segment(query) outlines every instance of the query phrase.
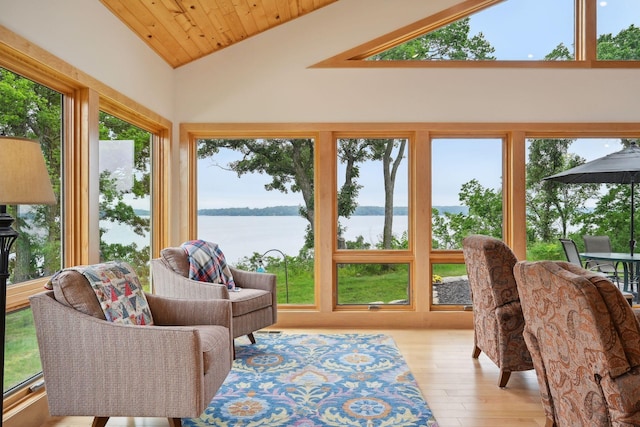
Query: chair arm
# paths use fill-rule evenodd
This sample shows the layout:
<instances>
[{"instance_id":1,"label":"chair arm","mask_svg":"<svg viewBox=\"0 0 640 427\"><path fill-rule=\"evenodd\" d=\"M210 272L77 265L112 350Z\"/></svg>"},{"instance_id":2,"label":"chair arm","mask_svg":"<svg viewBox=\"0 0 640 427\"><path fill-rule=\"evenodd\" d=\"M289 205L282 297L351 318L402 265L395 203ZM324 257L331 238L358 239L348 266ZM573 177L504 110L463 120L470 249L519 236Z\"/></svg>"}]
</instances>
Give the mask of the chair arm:
<instances>
[{"instance_id":1,"label":"chair arm","mask_svg":"<svg viewBox=\"0 0 640 427\"><path fill-rule=\"evenodd\" d=\"M221 284L207 283L192 280L181 275L175 272L170 268L160 259L151 259L152 287L154 294L160 295L173 298L198 300L207 299L229 299L229 293L227 287Z\"/></svg>"},{"instance_id":2,"label":"chair arm","mask_svg":"<svg viewBox=\"0 0 640 427\"><path fill-rule=\"evenodd\" d=\"M222 299L194 300L180 299L172 298L146 293L146 297L148 301L155 325L162 325L186 326L195 325L218 325L231 329L232 325L232 314L231 301Z\"/></svg>"},{"instance_id":3,"label":"chair arm","mask_svg":"<svg viewBox=\"0 0 640 427\"><path fill-rule=\"evenodd\" d=\"M243 288L264 290L270 292L275 295L276 291L276 275L269 273L262 273L237 269L230 266L230 270L233 276L236 286Z\"/></svg>"},{"instance_id":4,"label":"chair arm","mask_svg":"<svg viewBox=\"0 0 640 427\"><path fill-rule=\"evenodd\" d=\"M137 326L112 323L82 313L57 302L51 291L30 297L51 415L113 416L117 414L130 416L183 417L195 416L193 406L206 406L207 402L200 402L203 378L203 354L197 329L188 327L156 326ZM187 407L179 403L190 399L201 404ZM132 399L121 399L123 391Z\"/></svg>"}]
</instances>

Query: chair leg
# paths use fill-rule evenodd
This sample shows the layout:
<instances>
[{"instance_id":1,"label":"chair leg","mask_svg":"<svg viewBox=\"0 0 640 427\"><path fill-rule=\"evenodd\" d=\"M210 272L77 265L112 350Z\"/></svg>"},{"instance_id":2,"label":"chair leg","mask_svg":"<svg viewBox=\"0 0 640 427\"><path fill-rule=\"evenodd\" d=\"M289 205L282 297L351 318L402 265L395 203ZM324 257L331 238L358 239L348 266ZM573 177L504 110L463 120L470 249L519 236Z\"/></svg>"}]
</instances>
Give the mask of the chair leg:
<instances>
[{"instance_id":1,"label":"chair leg","mask_svg":"<svg viewBox=\"0 0 640 427\"><path fill-rule=\"evenodd\" d=\"M181 418L168 418L169 423L169 427L182 427L182 425Z\"/></svg>"},{"instance_id":2,"label":"chair leg","mask_svg":"<svg viewBox=\"0 0 640 427\"><path fill-rule=\"evenodd\" d=\"M556 424L554 420L552 419L546 418L546 420L545 427L556 427Z\"/></svg>"},{"instance_id":3,"label":"chair leg","mask_svg":"<svg viewBox=\"0 0 640 427\"><path fill-rule=\"evenodd\" d=\"M481 352L481 349L476 345L473 350L472 357L473 358L478 358Z\"/></svg>"},{"instance_id":4,"label":"chair leg","mask_svg":"<svg viewBox=\"0 0 640 427\"><path fill-rule=\"evenodd\" d=\"M499 387L502 388L506 387L506 386L511 374L511 371L501 370L503 369L500 370Z\"/></svg>"},{"instance_id":5,"label":"chair leg","mask_svg":"<svg viewBox=\"0 0 640 427\"><path fill-rule=\"evenodd\" d=\"M249 339L251 343L252 344L256 344L256 341L254 336L253 333L249 333L247 336Z\"/></svg>"},{"instance_id":6,"label":"chair leg","mask_svg":"<svg viewBox=\"0 0 640 427\"><path fill-rule=\"evenodd\" d=\"M92 424L92 427L105 427L109 419L109 417L94 417Z\"/></svg>"}]
</instances>

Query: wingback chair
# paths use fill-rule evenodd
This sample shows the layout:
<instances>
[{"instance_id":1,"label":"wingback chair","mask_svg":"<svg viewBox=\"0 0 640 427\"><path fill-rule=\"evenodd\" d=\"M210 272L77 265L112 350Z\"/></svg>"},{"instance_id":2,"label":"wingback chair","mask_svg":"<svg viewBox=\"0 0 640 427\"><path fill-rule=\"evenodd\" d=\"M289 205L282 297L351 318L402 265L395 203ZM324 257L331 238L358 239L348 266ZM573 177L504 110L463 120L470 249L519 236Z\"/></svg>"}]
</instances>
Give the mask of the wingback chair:
<instances>
[{"instance_id":1,"label":"wingback chair","mask_svg":"<svg viewBox=\"0 0 640 427\"><path fill-rule=\"evenodd\" d=\"M234 338L247 335L252 343L256 343L252 332L275 324L277 320L276 276L274 274L251 272L230 267L236 286L241 288L241 292L230 292L225 285L197 281L189 279L189 259L184 249L180 247L168 247L161 251L160 258L151 260L152 282L155 294L176 298L207 299L222 299L232 301L233 331Z\"/></svg>"},{"instance_id":2,"label":"wingback chair","mask_svg":"<svg viewBox=\"0 0 640 427\"><path fill-rule=\"evenodd\" d=\"M500 368L499 386L505 388L512 372L533 369L533 364L523 336L524 322L517 288L512 267L518 262L510 248L500 240L489 236L479 235L470 235L463 240L463 252L470 286L474 317L474 346L472 357L478 358L482 351Z\"/></svg>"},{"instance_id":3,"label":"wingback chair","mask_svg":"<svg viewBox=\"0 0 640 427\"><path fill-rule=\"evenodd\" d=\"M121 298L131 299L136 307L147 307L143 325L129 324L121 319L115 319L104 307L84 274L78 269L67 269L52 278L50 290L34 295L30 299L42 364L50 414L54 416L94 416L92 427L104 427L110 417L167 417L171 427L181 426L181 418L199 417L211 401L231 369L233 341L231 330L231 302L221 300L196 301L190 300L177 300L143 293L136 277L108 294L108 305ZM125 310L120 310L126 319L136 317Z\"/></svg>"},{"instance_id":4,"label":"wingback chair","mask_svg":"<svg viewBox=\"0 0 640 427\"><path fill-rule=\"evenodd\" d=\"M524 338L532 354L548 426L604 426L627 427L640 425L640 325L638 318L617 287L607 278L567 262L553 261L523 262L516 263L514 271L520 295L525 322Z\"/></svg>"}]
</instances>

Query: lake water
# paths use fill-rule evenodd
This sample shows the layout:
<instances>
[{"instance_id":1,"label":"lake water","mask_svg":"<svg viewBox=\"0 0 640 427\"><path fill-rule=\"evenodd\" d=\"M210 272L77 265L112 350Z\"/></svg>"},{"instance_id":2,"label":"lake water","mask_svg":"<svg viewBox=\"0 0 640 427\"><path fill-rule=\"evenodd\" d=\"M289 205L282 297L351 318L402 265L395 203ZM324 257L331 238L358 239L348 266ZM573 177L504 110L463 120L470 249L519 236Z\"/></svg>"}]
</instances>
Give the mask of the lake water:
<instances>
[{"instance_id":1,"label":"lake water","mask_svg":"<svg viewBox=\"0 0 640 427\"><path fill-rule=\"evenodd\" d=\"M250 256L255 252L262 254L271 249L277 249L290 256L296 256L303 245L307 221L298 216L198 216L198 238L218 243L229 261L233 263L242 258ZM345 235L346 240L354 240L357 236L362 235L367 243L376 244L380 239L384 222L384 216L355 216L344 222L346 228ZM128 227L118 226L109 226L109 231L104 234L105 241L112 243L127 243L133 240L140 245L148 244L145 239L132 233ZM394 234L398 235L407 230L408 216L394 216ZM274 252L267 255L277 257L278 253ZM107 223L100 226L106 227Z\"/></svg>"}]
</instances>

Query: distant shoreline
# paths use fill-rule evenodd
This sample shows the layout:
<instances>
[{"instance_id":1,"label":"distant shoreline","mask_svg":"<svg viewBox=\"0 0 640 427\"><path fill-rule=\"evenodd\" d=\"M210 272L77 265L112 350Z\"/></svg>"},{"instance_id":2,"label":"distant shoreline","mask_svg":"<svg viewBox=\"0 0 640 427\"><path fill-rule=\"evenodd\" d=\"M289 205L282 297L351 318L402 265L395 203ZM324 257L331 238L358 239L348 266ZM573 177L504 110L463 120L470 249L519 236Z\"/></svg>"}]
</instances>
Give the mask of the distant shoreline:
<instances>
[{"instance_id":1,"label":"distant shoreline","mask_svg":"<svg viewBox=\"0 0 640 427\"><path fill-rule=\"evenodd\" d=\"M274 207L256 208L242 207L211 209L202 209L198 210L198 216L299 216L299 206L272 206ZM358 206L352 216L384 216L384 207L380 206ZM447 212L453 214L461 213L465 214L469 211L467 207L457 206L434 206L433 208L438 210L438 212L443 213ZM399 216L404 216L408 215L408 209L406 206L394 207L394 215ZM136 215L149 215L149 211L143 210L136 210Z\"/></svg>"}]
</instances>

